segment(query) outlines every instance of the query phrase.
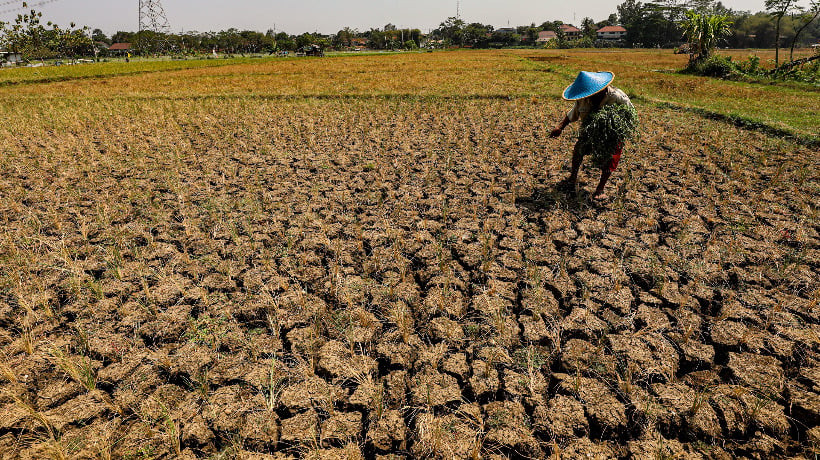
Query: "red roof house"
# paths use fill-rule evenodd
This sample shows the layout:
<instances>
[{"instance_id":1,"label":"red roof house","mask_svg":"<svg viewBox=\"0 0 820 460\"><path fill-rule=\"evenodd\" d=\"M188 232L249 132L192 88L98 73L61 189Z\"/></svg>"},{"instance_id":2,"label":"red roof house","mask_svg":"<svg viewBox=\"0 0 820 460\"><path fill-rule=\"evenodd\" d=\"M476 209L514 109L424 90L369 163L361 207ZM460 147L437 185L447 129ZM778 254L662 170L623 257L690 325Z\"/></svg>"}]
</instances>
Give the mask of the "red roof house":
<instances>
[{"instance_id":1,"label":"red roof house","mask_svg":"<svg viewBox=\"0 0 820 460\"><path fill-rule=\"evenodd\" d=\"M618 40L624 38L627 34L627 30L620 26L605 26L597 31L597 38L605 40Z\"/></svg>"},{"instance_id":2,"label":"red roof house","mask_svg":"<svg viewBox=\"0 0 820 460\"><path fill-rule=\"evenodd\" d=\"M128 51L132 49L132 47L130 43L115 43L107 48L111 51Z\"/></svg>"},{"instance_id":3,"label":"red roof house","mask_svg":"<svg viewBox=\"0 0 820 460\"><path fill-rule=\"evenodd\" d=\"M553 31L549 30L545 31L540 31L538 35L538 37L536 41L538 43L545 43L557 38L557 34Z\"/></svg>"},{"instance_id":4,"label":"red roof house","mask_svg":"<svg viewBox=\"0 0 820 460\"><path fill-rule=\"evenodd\" d=\"M582 33L581 30L571 25L563 24L559 26L560 30L564 33L567 38L576 38L580 37Z\"/></svg>"}]
</instances>

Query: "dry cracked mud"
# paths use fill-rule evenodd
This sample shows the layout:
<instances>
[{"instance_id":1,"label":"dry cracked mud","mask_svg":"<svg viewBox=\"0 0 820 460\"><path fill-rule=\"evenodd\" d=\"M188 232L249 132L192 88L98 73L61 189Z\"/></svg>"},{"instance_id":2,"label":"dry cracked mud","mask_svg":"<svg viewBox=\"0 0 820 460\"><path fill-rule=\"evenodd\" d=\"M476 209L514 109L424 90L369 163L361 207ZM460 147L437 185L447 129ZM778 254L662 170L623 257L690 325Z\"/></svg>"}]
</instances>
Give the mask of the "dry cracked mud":
<instances>
[{"instance_id":1,"label":"dry cracked mud","mask_svg":"<svg viewBox=\"0 0 820 460\"><path fill-rule=\"evenodd\" d=\"M3 219L0 318L0 446L3 458L75 457L154 458L236 457L241 458L542 458L553 454L567 458L766 458L811 455L820 439L820 321L818 317L818 155L805 147L672 111L639 106L644 122L640 140L630 147L610 186L611 201L600 206L588 200L595 172L585 171L578 191L561 193L554 185L566 175L573 139L547 140L549 123L565 107L557 100L326 100L300 101L202 100L181 110L173 100L156 100L130 132L106 129L127 122L112 109L112 121L78 121L51 136L14 138L0 166L0 215Z\"/></svg>"}]
</instances>

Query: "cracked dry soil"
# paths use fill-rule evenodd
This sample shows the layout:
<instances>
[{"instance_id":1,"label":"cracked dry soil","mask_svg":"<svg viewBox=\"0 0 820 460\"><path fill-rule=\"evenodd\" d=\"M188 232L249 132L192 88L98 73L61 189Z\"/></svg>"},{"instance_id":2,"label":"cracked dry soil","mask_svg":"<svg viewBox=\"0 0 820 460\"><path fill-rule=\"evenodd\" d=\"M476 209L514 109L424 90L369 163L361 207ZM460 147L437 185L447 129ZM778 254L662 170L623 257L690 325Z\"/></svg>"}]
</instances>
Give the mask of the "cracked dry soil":
<instances>
[{"instance_id":1,"label":"cracked dry soil","mask_svg":"<svg viewBox=\"0 0 820 460\"><path fill-rule=\"evenodd\" d=\"M564 107L557 100L374 100L226 101L153 101L130 132L105 130L103 121L77 122L44 142L35 137L15 139L0 169L0 214L3 220L0 307L0 450L2 458L106 458L360 458L541 458L551 455L592 458L766 458L811 455L820 437L820 324L818 317L817 151L676 112L639 106L644 122L640 141L631 146L609 186L610 202L599 207L587 199L597 177L584 170L585 183L575 194L556 191L553 185L566 175L573 139L547 140L547 121Z\"/></svg>"}]
</instances>

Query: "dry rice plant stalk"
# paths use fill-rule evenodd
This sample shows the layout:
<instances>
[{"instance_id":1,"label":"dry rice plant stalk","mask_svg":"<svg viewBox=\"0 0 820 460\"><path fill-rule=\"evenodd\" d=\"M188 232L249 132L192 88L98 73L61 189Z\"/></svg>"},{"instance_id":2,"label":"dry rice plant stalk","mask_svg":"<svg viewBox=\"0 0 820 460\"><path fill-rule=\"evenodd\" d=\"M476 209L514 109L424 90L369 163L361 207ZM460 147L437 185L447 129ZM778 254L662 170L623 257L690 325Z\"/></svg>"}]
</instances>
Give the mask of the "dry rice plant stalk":
<instances>
[{"instance_id":1,"label":"dry rice plant stalk","mask_svg":"<svg viewBox=\"0 0 820 460\"><path fill-rule=\"evenodd\" d=\"M267 385L266 384L268 392L264 396L268 410L272 412L278 407L280 400L280 396L290 380L287 376L278 376L277 367L277 358L275 353L271 360Z\"/></svg>"},{"instance_id":2,"label":"dry rice plant stalk","mask_svg":"<svg viewBox=\"0 0 820 460\"><path fill-rule=\"evenodd\" d=\"M35 344L36 340L30 326L24 325L23 329L21 332L21 336L23 347L23 351L28 355L32 355L34 352Z\"/></svg>"},{"instance_id":3,"label":"dry rice plant stalk","mask_svg":"<svg viewBox=\"0 0 820 460\"><path fill-rule=\"evenodd\" d=\"M55 365L66 373L70 377L78 383L85 387L87 391L92 391L96 389L96 373L92 366L89 358L82 357L75 362L61 349L55 349L50 353L49 358Z\"/></svg>"},{"instance_id":4,"label":"dry rice plant stalk","mask_svg":"<svg viewBox=\"0 0 820 460\"><path fill-rule=\"evenodd\" d=\"M25 401L18 395L7 390L4 389L0 391L12 400L18 407L22 409L33 419L43 427L46 431L50 440L55 442L59 442L59 433L43 413L35 409L32 405Z\"/></svg>"},{"instance_id":5,"label":"dry rice plant stalk","mask_svg":"<svg viewBox=\"0 0 820 460\"><path fill-rule=\"evenodd\" d=\"M0 362L0 375L9 383L17 383L18 379L12 368L5 362Z\"/></svg>"},{"instance_id":6,"label":"dry rice plant stalk","mask_svg":"<svg viewBox=\"0 0 820 460\"><path fill-rule=\"evenodd\" d=\"M157 400L162 410L162 431L168 439L170 446L176 457L181 456L181 434L179 421L174 418L167 406L160 401Z\"/></svg>"}]
</instances>

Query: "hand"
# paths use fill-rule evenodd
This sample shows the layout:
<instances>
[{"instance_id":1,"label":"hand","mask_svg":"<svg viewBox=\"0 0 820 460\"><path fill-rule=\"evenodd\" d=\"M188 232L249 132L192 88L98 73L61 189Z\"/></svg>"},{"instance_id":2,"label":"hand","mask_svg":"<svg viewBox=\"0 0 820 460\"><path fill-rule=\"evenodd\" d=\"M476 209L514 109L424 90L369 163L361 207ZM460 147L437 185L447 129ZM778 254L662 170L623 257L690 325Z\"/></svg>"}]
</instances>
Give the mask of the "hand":
<instances>
[{"instance_id":1,"label":"hand","mask_svg":"<svg viewBox=\"0 0 820 460\"><path fill-rule=\"evenodd\" d=\"M562 134L563 128L557 127L551 131L551 132L549 136L551 138L557 138Z\"/></svg>"}]
</instances>

